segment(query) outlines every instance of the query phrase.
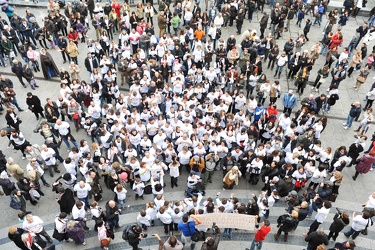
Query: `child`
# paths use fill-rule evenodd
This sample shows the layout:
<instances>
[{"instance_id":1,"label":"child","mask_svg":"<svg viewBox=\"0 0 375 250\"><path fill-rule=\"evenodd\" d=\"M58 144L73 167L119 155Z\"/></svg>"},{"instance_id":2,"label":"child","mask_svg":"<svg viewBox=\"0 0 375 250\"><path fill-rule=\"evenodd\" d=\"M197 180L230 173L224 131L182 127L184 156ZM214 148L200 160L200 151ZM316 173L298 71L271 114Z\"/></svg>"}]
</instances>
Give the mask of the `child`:
<instances>
[{"instance_id":1,"label":"child","mask_svg":"<svg viewBox=\"0 0 375 250\"><path fill-rule=\"evenodd\" d=\"M124 209L124 204L126 200L126 197L127 191L121 184L117 184L117 185L114 189L114 191L117 196L118 202L120 203L121 207L121 209Z\"/></svg>"},{"instance_id":2,"label":"child","mask_svg":"<svg viewBox=\"0 0 375 250\"><path fill-rule=\"evenodd\" d=\"M144 231L148 230L147 229L150 225L150 219L151 219L150 215L146 213L146 211L142 209L137 217L137 221L141 223L141 225Z\"/></svg>"},{"instance_id":3,"label":"child","mask_svg":"<svg viewBox=\"0 0 375 250\"><path fill-rule=\"evenodd\" d=\"M164 206L161 206L157 214L157 218L162 222L164 226L164 230L165 234L169 234L173 235L173 227L172 218L170 214L168 214L167 210L168 208Z\"/></svg>"},{"instance_id":4,"label":"child","mask_svg":"<svg viewBox=\"0 0 375 250\"><path fill-rule=\"evenodd\" d=\"M140 178L136 178L135 181L135 183L133 185L133 190L136 194L135 195L135 199L141 198L142 200L144 199L143 196L145 186L143 182L142 183Z\"/></svg>"},{"instance_id":5,"label":"child","mask_svg":"<svg viewBox=\"0 0 375 250\"><path fill-rule=\"evenodd\" d=\"M182 222L182 216L184 215L183 210L181 210L177 207L176 207L171 215L174 228L174 231L178 231L178 224L181 220Z\"/></svg>"},{"instance_id":6,"label":"child","mask_svg":"<svg viewBox=\"0 0 375 250\"><path fill-rule=\"evenodd\" d=\"M165 201L164 198L165 197L161 194L158 194L154 199L154 204L156 205L156 209L159 210L161 206L163 206Z\"/></svg>"},{"instance_id":7,"label":"child","mask_svg":"<svg viewBox=\"0 0 375 250\"><path fill-rule=\"evenodd\" d=\"M151 226L154 226L154 222L157 212L157 210L155 206L154 202L150 202L146 204L146 213L150 216Z\"/></svg>"}]
</instances>

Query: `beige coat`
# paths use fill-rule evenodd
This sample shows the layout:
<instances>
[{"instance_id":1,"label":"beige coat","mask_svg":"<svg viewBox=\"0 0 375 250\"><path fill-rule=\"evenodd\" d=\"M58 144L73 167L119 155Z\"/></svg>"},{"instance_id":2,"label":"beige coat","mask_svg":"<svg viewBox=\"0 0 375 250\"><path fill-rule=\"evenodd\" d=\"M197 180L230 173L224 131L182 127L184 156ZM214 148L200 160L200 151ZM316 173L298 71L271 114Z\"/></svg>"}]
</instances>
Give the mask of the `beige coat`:
<instances>
[{"instance_id":1,"label":"beige coat","mask_svg":"<svg viewBox=\"0 0 375 250\"><path fill-rule=\"evenodd\" d=\"M24 177L24 169L22 169L19 165L14 163L12 164L7 163L6 166L8 171L15 179L19 180L19 179Z\"/></svg>"}]
</instances>

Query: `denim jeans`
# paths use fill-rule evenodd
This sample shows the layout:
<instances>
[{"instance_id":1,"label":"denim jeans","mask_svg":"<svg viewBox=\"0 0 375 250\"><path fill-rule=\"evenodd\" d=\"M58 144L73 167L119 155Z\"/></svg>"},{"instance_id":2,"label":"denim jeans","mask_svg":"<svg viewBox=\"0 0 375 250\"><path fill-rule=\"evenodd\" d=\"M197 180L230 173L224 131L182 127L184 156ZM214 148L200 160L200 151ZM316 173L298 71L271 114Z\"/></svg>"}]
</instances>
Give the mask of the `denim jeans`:
<instances>
[{"instance_id":1,"label":"denim jeans","mask_svg":"<svg viewBox=\"0 0 375 250\"><path fill-rule=\"evenodd\" d=\"M277 72L281 73L283 69L284 66L278 66L277 64L276 68L276 72Z\"/></svg>"},{"instance_id":2,"label":"denim jeans","mask_svg":"<svg viewBox=\"0 0 375 250\"><path fill-rule=\"evenodd\" d=\"M124 209L124 205L126 201L126 199L122 200L118 200L119 203L121 207L121 209Z\"/></svg>"},{"instance_id":3,"label":"denim jeans","mask_svg":"<svg viewBox=\"0 0 375 250\"><path fill-rule=\"evenodd\" d=\"M61 135L61 138L66 145L69 151L71 147L70 146L69 140L68 140L67 136L65 136ZM79 147L75 139L70 135L70 140L75 147L79 148Z\"/></svg>"},{"instance_id":4,"label":"denim jeans","mask_svg":"<svg viewBox=\"0 0 375 250\"><path fill-rule=\"evenodd\" d=\"M86 197L82 198L78 198L81 202L85 204L85 208L86 212L90 207L88 194Z\"/></svg>"},{"instance_id":5,"label":"denim jeans","mask_svg":"<svg viewBox=\"0 0 375 250\"><path fill-rule=\"evenodd\" d=\"M262 246L262 241L259 241L259 242L254 239L253 240L251 244L250 250L254 250L256 245L257 247L258 248L256 249L261 250Z\"/></svg>"},{"instance_id":6,"label":"denim jeans","mask_svg":"<svg viewBox=\"0 0 375 250\"><path fill-rule=\"evenodd\" d=\"M349 129L352 125L352 123L354 119L354 117L352 117L351 118L350 113L347 118L346 125Z\"/></svg>"},{"instance_id":7,"label":"denim jeans","mask_svg":"<svg viewBox=\"0 0 375 250\"><path fill-rule=\"evenodd\" d=\"M331 105L326 102L323 104L323 110L330 111Z\"/></svg>"},{"instance_id":8,"label":"denim jeans","mask_svg":"<svg viewBox=\"0 0 375 250\"><path fill-rule=\"evenodd\" d=\"M225 228L223 233L223 237L224 237L228 236L231 240L232 236L232 228Z\"/></svg>"},{"instance_id":9,"label":"denim jeans","mask_svg":"<svg viewBox=\"0 0 375 250\"><path fill-rule=\"evenodd\" d=\"M359 235L360 231L355 231L351 226L350 230L344 233L346 237L350 237L348 236L352 235L352 238L353 240Z\"/></svg>"}]
</instances>

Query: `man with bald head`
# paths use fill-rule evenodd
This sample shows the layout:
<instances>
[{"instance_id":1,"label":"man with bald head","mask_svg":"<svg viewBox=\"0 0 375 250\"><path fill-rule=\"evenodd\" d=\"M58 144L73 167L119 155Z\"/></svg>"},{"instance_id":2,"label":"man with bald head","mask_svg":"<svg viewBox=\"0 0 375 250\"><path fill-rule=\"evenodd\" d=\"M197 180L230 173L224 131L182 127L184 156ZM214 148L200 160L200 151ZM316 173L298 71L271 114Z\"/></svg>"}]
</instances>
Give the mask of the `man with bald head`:
<instances>
[{"instance_id":1,"label":"man with bald head","mask_svg":"<svg viewBox=\"0 0 375 250\"><path fill-rule=\"evenodd\" d=\"M122 227L119 224L119 215L121 212L120 206L115 201L111 200L106 203L106 216L107 222L111 223L112 226L118 228Z\"/></svg>"},{"instance_id":2,"label":"man with bald head","mask_svg":"<svg viewBox=\"0 0 375 250\"><path fill-rule=\"evenodd\" d=\"M85 181L81 181L75 185L73 189L77 194L77 198L82 202L85 204L85 208L86 212L90 207L89 202L89 193L91 190L91 186L87 183L83 182Z\"/></svg>"},{"instance_id":3,"label":"man with bald head","mask_svg":"<svg viewBox=\"0 0 375 250\"><path fill-rule=\"evenodd\" d=\"M50 176L53 177L53 168L56 173L60 173L60 171L58 169L56 162L56 153L52 148L48 148L44 143L41 147L42 151L41 149L40 155L43 159L45 163L48 167L49 168Z\"/></svg>"}]
</instances>

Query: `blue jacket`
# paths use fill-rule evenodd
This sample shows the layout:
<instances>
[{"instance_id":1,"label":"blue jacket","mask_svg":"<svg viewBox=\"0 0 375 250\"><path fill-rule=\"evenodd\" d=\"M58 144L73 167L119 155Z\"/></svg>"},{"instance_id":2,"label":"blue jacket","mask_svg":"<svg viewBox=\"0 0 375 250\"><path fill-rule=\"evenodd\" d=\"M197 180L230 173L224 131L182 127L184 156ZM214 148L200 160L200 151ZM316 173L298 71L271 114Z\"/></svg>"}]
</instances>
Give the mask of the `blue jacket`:
<instances>
[{"instance_id":1,"label":"blue jacket","mask_svg":"<svg viewBox=\"0 0 375 250\"><path fill-rule=\"evenodd\" d=\"M304 19L305 15L305 12L301 10L299 11L298 11L297 15L297 19L300 20Z\"/></svg>"},{"instance_id":2,"label":"blue jacket","mask_svg":"<svg viewBox=\"0 0 375 250\"><path fill-rule=\"evenodd\" d=\"M285 108L291 108L291 109L295 107L297 103L297 99L295 95L293 94L289 99L289 94L287 93L285 93L283 97L283 98L282 102Z\"/></svg>"}]
</instances>

